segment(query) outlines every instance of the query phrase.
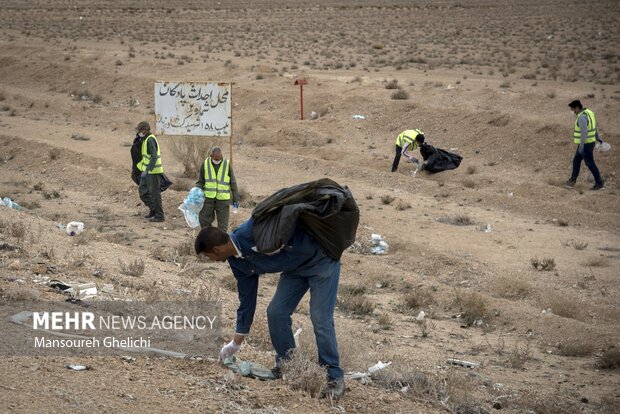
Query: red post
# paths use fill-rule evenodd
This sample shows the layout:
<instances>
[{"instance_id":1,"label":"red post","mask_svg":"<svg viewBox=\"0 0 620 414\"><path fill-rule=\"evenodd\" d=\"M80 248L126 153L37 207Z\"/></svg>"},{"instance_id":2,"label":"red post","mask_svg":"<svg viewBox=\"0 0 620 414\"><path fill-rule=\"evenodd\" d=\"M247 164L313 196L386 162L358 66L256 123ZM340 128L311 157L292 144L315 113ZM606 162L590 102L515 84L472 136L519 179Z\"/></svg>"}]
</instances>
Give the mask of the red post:
<instances>
[{"instance_id":1,"label":"red post","mask_svg":"<svg viewBox=\"0 0 620 414\"><path fill-rule=\"evenodd\" d=\"M302 120L304 119L303 102L303 85L306 84L307 84L307 80L303 79L297 79L294 84L295 85L299 85L300 87L300 104L301 110L300 119Z\"/></svg>"}]
</instances>

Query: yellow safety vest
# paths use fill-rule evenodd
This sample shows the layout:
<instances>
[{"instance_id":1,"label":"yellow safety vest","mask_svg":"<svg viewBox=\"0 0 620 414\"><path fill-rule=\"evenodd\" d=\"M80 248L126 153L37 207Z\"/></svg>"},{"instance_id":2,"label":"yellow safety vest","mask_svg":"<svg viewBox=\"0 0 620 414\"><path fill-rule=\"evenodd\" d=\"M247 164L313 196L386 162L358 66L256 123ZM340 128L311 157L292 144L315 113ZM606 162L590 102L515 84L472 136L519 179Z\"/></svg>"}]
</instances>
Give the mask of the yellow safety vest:
<instances>
[{"instance_id":1,"label":"yellow safety vest","mask_svg":"<svg viewBox=\"0 0 620 414\"><path fill-rule=\"evenodd\" d=\"M579 144L581 143L581 131L580 127L578 123L579 117L583 114L585 114L587 118L587 136L585 142L585 144L591 143L596 141L596 130L597 132L595 115L591 110L586 108L581 111L576 117L573 135L574 143Z\"/></svg>"},{"instance_id":2,"label":"yellow safety vest","mask_svg":"<svg viewBox=\"0 0 620 414\"><path fill-rule=\"evenodd\" d=\"M204 161L204 176L205 182L203 191L206 198L221 200L230 200L231 196L229 168L229 161L223 158L217 173L215 173L215 169L210 157Z\"/></svg>"},{"instance_id":3,"label":"yellow safety vest","mask_svg":"<svg viewBox=\"0 0 620 414\"><path fill-rule=\"evenodd\" d=\"M417 146L415 139L418 135L423 135L423 132L418 129L413 130L406 130L397 136L396 141L396 145L400 147L404 147L406 143L409 143L409 149L414 150Z\"/></svg>"},{"instance_id":4,"label":"yellow safety vest","mask_svg":"<svg viewBox=\"0 0 620 414\"><path fill-rule=\"evenodd\" d=\"M143 140L141 148L142 160L137 164L137 168L141 171L146 171L147 167L150 163L151 157L147 150L147 142L150 138L154 139L157 145L157 154L156 156L157 160L155 166L152 171L147 172L150 174L161 174L164 172L161 160L160 146L159 145L156 137L152 134L150 134Z\"/></svg>"}]
</instances>

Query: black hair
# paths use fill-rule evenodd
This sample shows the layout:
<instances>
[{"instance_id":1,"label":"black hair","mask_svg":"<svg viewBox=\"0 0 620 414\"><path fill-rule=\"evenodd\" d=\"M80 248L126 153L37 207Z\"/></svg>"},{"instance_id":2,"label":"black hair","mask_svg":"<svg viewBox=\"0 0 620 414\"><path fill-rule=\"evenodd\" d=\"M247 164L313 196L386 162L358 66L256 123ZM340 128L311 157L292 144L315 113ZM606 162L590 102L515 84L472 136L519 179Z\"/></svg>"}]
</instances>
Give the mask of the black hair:
<instances>
[{"instance_id":1,"label":"black hair","mask_svg":"<svg viewBox=\"0 0 620 414\"><path fill-rule=\"evenodd\" d=\"M568 104L568 105L570 108L574 108L583 109L583 107L580 101L581 100L573 100L573 101Z\"/></svg>"},{"instance_id":2,"label":"black hair","mask_svg":"<svg viewBox=\"0 0 620 414\"><path fill-rule=\"evenodd\" d=\"M195 243L195 248L196 254L207 253L213 252L213 247L227 244L230 239L230 237L227 233L216 227L209 226L201 229L196 238Z\"/></svg>"},{"instance_id":3,"label":"black hair","mask_svg":"<svg viewBox=\"0 0 620 414\"><path fill-rule=\"evenodd\" d=\"M424 134L418 134L415 139L418 143L423 143L425 142L425 138Z\"/></svg>"}]
</instances>

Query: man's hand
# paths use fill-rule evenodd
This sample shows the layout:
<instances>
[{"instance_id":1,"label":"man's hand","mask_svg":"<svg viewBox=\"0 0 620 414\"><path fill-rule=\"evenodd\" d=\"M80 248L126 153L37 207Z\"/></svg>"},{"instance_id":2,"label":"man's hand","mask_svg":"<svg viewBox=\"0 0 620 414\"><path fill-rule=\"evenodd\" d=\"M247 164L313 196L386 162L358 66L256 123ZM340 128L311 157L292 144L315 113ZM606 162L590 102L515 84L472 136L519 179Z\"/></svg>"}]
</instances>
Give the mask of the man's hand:
<instances>
[{"instance_id":1,"label":"man's hand","mask_svg":"<svg viewBox=\"0 0 620 414\"><path fill-rule=\"evenodd\" d=\"M226 359L231 357L240 350L241 347L234 342L234 340L231 340L230 342L221 349L218 360L219 362L223 363Z\"/></svg>"},{"instance_id":2,"label":"man's hand","mask_svg":"<svg viewBox=\"0 0 620 414\"><path fill-rule=\"evenodd\" d=\"M147 171L142 171L140 176L141 178L142 179L146 179L147 175Z\"/></svg>"},{"instance_id":3,"label":"man's hand","mask_svg":"<svg viewBox=\"0 0 620 414\"><path fill-rule=\"evenodd\" d=\"M415 164L419 164L419 160L418 159L414 157L410 157L410 159L409 159L411 163Z\"/></svg>"},{"instance_id":4,"label":"man's hand","mask_svg":"<svg viewBox=\"0 0 620 414\"><path fill-rule=\"evenodd\" d=\"M582 157L584 154L584 145L582 144L580 144L578 148L578 152Z\"/></svg>"}]
</instances>

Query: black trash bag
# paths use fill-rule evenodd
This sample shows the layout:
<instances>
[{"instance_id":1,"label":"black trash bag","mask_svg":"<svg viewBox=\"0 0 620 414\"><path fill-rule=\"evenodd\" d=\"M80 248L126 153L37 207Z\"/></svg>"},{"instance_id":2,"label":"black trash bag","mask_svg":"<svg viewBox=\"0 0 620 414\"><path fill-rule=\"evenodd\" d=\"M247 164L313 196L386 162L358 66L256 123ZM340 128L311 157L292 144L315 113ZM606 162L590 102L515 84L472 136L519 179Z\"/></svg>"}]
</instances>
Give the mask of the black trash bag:
<instances>
[{"instance_id":1,"label":"black trash bag","mask_svg":"<svg viewBox=\"0 0 620 414\"><path fill-rule=\"evenodd\" d=\"M172 184L175 184L163 173L161 174L160 175L160 191L163 192L167 190ZM131 176L132 180L137 184L135 185L140 185L141 173L137 168L133 167L132 168Z\"/></svg>"},{"instance_id":2,"label":"black trash bag","mask_svg":"<svg viewBox=\"0 0 620 414\"><path fill-rule=\"evenodd\" d=\"M354 242L359 221L359 209L348 187L342 186L330 179L322 179L282 189L267 198L256 206L252 213L252 217L254 221L253 232L257 250L262 253L268 253L276 251L289 241L298 223L307 232L315 238L329 256L335 260L339 260L344 250Z\"/></svg>"},{"instance_id":3,"label":"black trash bag","mask_svg":"<svg viewBox=\"0 0 620 414\"><path fill-rule=\"evenodd\" d=\"M462 160L462 156L432 146L427 144L423 144L420 148L420 152L423 158L424 162L421 169L428 172L432 173L455 169L458 168Z\"/></svg>"}]
</instances>

